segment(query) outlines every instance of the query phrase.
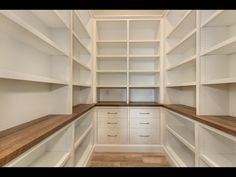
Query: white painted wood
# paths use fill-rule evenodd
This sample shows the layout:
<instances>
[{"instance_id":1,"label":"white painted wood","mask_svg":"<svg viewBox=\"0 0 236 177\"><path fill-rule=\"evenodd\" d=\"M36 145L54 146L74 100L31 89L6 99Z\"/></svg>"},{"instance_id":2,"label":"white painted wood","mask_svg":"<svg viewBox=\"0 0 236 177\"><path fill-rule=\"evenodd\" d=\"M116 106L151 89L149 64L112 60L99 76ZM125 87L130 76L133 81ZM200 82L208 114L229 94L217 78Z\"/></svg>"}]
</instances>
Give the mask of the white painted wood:
<instances>
[{"instance_id":1,"label":"white painted wood","mask_svg":"<svg viewBox=\"0 0 236 177\"><path fill-rule=\"evenodd\" d=\"M231 138L229 138L220 133L220 134L215 131L211 131L211 129L207 129L204 127L200 129L199 139L200 141L200 154L201 154L206 157L205 160L208 159L213 162L213 166L230 167L235 166L236 161L235 160L235 137Z\"/></svg>"},{"instance_id":2,"label":"white painted wood","mask_svg":"<svg viewBox=\"0 0 236 177\"><path fill-rule=\"evenodd\" d=\"M168 126L167 128L172 134L176 134L178 135L188 143L185 144L190 144L186 146L188 146L192 149L190 150L194 150L195 142L195 136L194 123L186 118L182 118L184 117L171 111L166 111L165 113L166 125Z\"/></svg>"},{"instance_id":3,"label":"white painted wood","mask_svg":"<svg viewBox=\"0 0 236 177\"><path fill-rule=\"evenodd\" d=\"M185 167L194 167L195 165L194 157L194 153L185 146L182 142L178 140L175 136L168 132L167 135L167 148L170 153L175 158L176 158L180 165L180 166Z\"/></svg>"},{"instance_id":4,"label":"white painted wood","mask_svg":"<svg viewBox=\"0 0 236 177\"><path fill-rule=\"evenodd\" d=\"M160 137L157 130L155 129L144 129L134 128L130 128L130 137L129 135L130 143L133 144L159 144L160 142ZM158 128L157 126L156 128Z\"/></svg>"},{"instance_id":5,"label":"white painted wood","mask_svg":"<svg viewBox=\"0 0 236 177\"><path fill-rule=\"evenodd\" d=\"M72 144L72 140L71 138L72 134L72 130L70 125L69 125L64 128L60 130L43 141L31 149L27 151L20 156L16 159L7 164L8 167L57 167L62 166L64 162L70 155L70 149Z\"/></svg>"}]
</instances>

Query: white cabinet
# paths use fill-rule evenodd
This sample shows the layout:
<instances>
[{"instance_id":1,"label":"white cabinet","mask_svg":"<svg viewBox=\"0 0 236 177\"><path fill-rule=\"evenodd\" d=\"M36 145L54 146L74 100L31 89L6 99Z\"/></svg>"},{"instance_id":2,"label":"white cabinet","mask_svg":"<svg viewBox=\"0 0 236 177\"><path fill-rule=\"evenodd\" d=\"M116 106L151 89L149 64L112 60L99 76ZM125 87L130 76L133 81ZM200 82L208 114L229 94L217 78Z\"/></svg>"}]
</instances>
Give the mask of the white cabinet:
<instances>
[{"instance_id":1,"label":"white cabinet","mask_svg":"<svg viewBox=\"0 0 236 177\"><path fill-rule=\"evenodd\" d=\"M97 108L97 138L98 144L127 144L128 142L128 109L126 108L111 108L105 107L107 108Z\"/></svg>"},{"instance_id":2,"label":"white cabinet","mask_svg":"<svg viewBox=\"0 0 236 177\"><path fill-rule=\"evenodd\" d=\"M131 107L123 108L111 108L107 107L105 108L97 108L97 123L98 143L101 144L160 144L160 114L158 108L135 108Z\"/></svg>"},{"instance_id":3,"label":"white cabinet","mask_svg":"<svg viewBox=\"0 0 236 177\"><path fill-rule=\"evenodd\" d=\"M129 138L130 144L159 144L160 142L160 110L157 108L130 108L129 113L129 125L130 129L129 130Z\"/></svg>"}]
</instances>

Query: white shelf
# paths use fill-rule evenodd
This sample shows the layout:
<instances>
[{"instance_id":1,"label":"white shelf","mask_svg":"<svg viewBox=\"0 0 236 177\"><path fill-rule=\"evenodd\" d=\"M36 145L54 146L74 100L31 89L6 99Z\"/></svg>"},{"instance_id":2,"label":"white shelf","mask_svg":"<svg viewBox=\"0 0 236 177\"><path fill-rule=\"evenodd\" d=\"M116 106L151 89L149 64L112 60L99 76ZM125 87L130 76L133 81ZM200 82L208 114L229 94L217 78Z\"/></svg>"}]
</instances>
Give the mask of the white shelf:
<instances>
[{"instance_id":1,"label":"white shelf","mask_svg":"<svg viewBox=\"0 0 236 177\"><path fill-rule=\"evenodd\" d=\"M127 43L127 40L96 40L96 43Z\"/></svg>"},{"instance_id":2,"label":"white shelf","mask_svg":"<svg viewBox=\"0 0 236 177\"><path fill-rule=\"evenodd\" d=\"M195 152L195 147L193 146L194 142L193 142L194 140L192 136L191 135L192 133L187 129L179 128L175 127L175 130L171 128L168 126L166 126L167 130L178 139L188 147L191 151ZM184 133L185 137L181 136L182 133L183 135Z\"/></svg>"},{"instance_id":3,"label":"white shelf","mask_svg":"<svg viewBox=\"0 0 236 177\"><path fill-rule=\"evenodd\" d=\"M84 87L92 87L91 84L87 84L79 83L73 83L73 86Z\"/></svg>"},{"instance_id":4,"label":"white shelf","mask_svg":"<svg viewBox=\"0 0 236 177\"><path fill-rule=\"evenodd\" d=\"M54 12L60 19L69 30L70 28L70 12L69 12L65 10L53 10Z\"/></svg>"},{"instance_id":5,"label":"white shelf","mask_svg":"<svg viewBox=\"0 0 236 177\"><path fill-rule=\"evenodd\" d=\"M30 167L42 167L42 165L43 163L43 167L62 167L65 162L67 161L70 156L70 154L68 151L67 153L58 151L54 152L55 151L49 151L45 153L44 153L42 157L43 158L38 158L37 160L32 162L29 166Z\"/></svg>"},{"instance_id":6,"label":"white shelf","mask_svg":"<svg viewBox=\"0 0 236 177\"><path fill-rule=\"evenodd\" d=\"M171 133L168 130L167 148L174 157L182 167L193 167L195 166L194 159L194 153L184 144Z\"/></svg>"},{"instance_id":7,"label":"white shelf","mask_svg":"<svg viewBox=\"0 0 236 177\"><path fill-rule=\"evenodd\" d=\"M128 71L126 70L98 70L95 72L102 73L125 73Z\"/></svg>"},{"instance_id":8,"label":"white shelf","mask_svg":"<svg viewBox=\"0 0 236 177\"><path fill-rule=\"evenodd\" d=\"M73 57L73 61L74 61L81 66L87 70L91 71L91 68L88 66L84 64L77 59L75 58L77 57Z\"/></svg>"},{"instance_id":9,"label":"white shelf","mask_svg":"<svg viewBox=\"0 0 236 177\"><path fill-rule=\"evenodd\" d=\"M58 10L31 10L32 13L36 16L48 26L52 28L69 28L68 26L61 17L58 12Z\"/></svg>"},{"instance_id":10,"label":"white shelf","mask_svg":"<svg viewBox=\"0 0 236 177\"><path fill-rule=\"evenodd\" d=\"M175 84L166 84L166 87L183 87L192 86L196 86L196 82L188 82L186 83L181 83L177 84L179 83Z\"/></svg>"},{"instance_id":11,"label":"white shelf","mask_svg":"<svg viewBox=\"0 0 236 177\"><path fill-rule=\"evenodd\" d=\"M201 53L201 56L206 55L226 55L235 53L236 49L236 36L232 37L231 38L224 41L218 44L213 46Z\"/></svg>"},{"instance_id":12,"label":"white shelf","mask_svg":"<svg viewBox=\"0 0 236 177\"><path fill-rule=\"evenodd\" d=\"M76 15L76 19L77 18L79 23L80 23L79 27L80 26L81 33L80 31L81 37L83 37L87 38L92 39L91 35L88 31L86 27L83 22L83 21L80 16L78 12L75 10L74 13Z\"/></svg>"},{"instance_id":13,"label":"white shelf","mask_svg":"<svg viewBox=\"0 0 236 177\"><path fill-rule=\"evenodd\" d=\"M160 57L159 53L158 55L129 55L130 58L159 58Z\"/></svg>"},{"instance_id":14,"label":"white shelf","mask_svg":"<svg viewBox=\"0 0 236 177\"><path fill-rule=\"evenodd\" d=\"M91 55L91 52L87 47L80 39L74 31L72 33L75 38L78 42L87 52L87 53Z\"/></svg>"},{"instance_id":15,"label":"white shelf","mask_svg":"<svg viewBox=\"0 0 236 177\"><path fill-rule=\"evenodd\" d=\"M166 53L167 55L177 53L175 52L180 53L181 53L188 49L189 47L194 45L196 42L196 29L195 29L188 34L178 43L173 47Z\"/></svg>"},{"instance_id":16,"label":"white shelf","mask_svg":"<svg viewBox=\"0 0 236 177\"><path fill-rule=\"evenodd\" d=\"M196 55L192 56L186 59L181 62L167 68L166 70L169 71L184 65L196 60Z\"/></svg>"},{"instance_id":17,"label":"white shelf","mask_svg":"<svg viewBox=\"0 0 236 177\"><path fill-rule=\"evenodd\" d=\"M55 84L68 85L69 83L70 82L66 81L50 78L42 76L33 75L31 74L21 73L13 71L5 70L0 70L0 78L6 79L10 79L26 81L37 82L47 83L51 84Z\"/></svg>"},{"instance_id":18,"label":"white shelf","mask_svg":"<svg viewBox=\"0 0 236 177\"><path fill-rule=\"evenodd\" d=\"M191 13L193 10L188 10L184 15L179 21L172 29L168 34L166 37L167 38L172 37L170 36L175 34L173 33L177 33L176 32L180 27L182 24Z\"/></svg>"},{"instance_id":19,"label":"white shelf","mask_svg":"<svg viewBox=\"0 0 236 177\"><path fill-rule=\"evenodd\" d=\"M204 82L200 83L203 85L207 85L222 84L232 84L230 83L235 84L236 82L236 78L223 78L221 79L217 79L211 80Z\"/></svg>"},{"instance_id":20,"label":"white shelf","mask_svg":"<svg viewBox=\"0 0 236 177\"><path fill-rule=\"evenodd\" d=\"M158 88L161 86L157 85L130 85L127 87L134 88Z\"/></svg>"},{"instance_id":21,"label":"white shelf","mask_svg":"<svg viewBox=\"0 0 236 177\"><path fill-rule=\"evenodd\" d=\"M39 50L47 54L54 55L60 55L69 56L69 54L59 47L51 40L40 32L26 23L14 14L10 12L0 12L8 19L1 19L8 25L5 25L1 28L16 39L22 42L34 47ZM28 38L27 39L27 40L24 39Z\"/></svg>"},{"instance_id":22,"label":"white shelf","mask_svg":"<svg viewBox=\"0 0 236 177\"><path fill-rule=\"evenodd\" d=\"M201 160L205 162L205 163L211 167L220 167L218 165L206 156L202 154L201 153L200 158Z\"/></svg>"},{"instance_id":23,"label":"white shelf","mask_svg":"<svg viewBox=\"0 0 236 177\"><path fill-rule=\"evenodd\" d=\"M126 59L127 57L127 55L97 55L97 58L122 58Z\"/></svg>"},{"instance_id":24,"label":"white shelf","mask_svg":"<svg viewBox=\"0 0 236 177\"><path fill-rule=\"evenodd\" d=\"M83 167L84 166L84 162L91 152L93 146L92 145L88 145L86 149L86 151L85 149L81 158L82 160L83 158L83 162L80 161L80 160L76 163L75 167Z\"/></svg>"},{"instance_id":25,"label":"white shelf","mask_svg":"<svg viewBox=\"0 0 236 177\"><path fill-rule=\"evenodd\" d=\"M126 85L98 85L95 87L102 88L108 88L106 87L111 88L126 88Z\"/></svg>"},{"instance_id":26,"label":"white shelf","mask_svg":"<svg viewBox=\"0 0 236 177\"><path fill-rule=\"evenodd\" d=\"M232 154L227 154L225 153L221 155L219 154L214 154L208 153L210 154L202 154L201 157L206 157L203 159L209 163L207 164L210 164L215 167L234 167L234 165L236 162L236 155ZM211 158L209 158L213 156L214 158L214 162Z\"/></svg>"},{"instance_id":27,"label":"white shelf","mask_svg":"<svg viewBox=\"0 0 236 177\"><path fill-rule=\"evenodd\" d=\"M81 143L87 136L93 128L93 125L90 125L84 132L80 137L74 144L74 148L77 149L77 148Z\"/></svg>"},{"instance_id":28,"label":"white shelf","mask_svg":"<svg viewBox=\"0 0 236 177\"><path fill-rule=\"evenodd\" d=\"M235 23L236 23L236 18L235 20L236 14L235 10L218 10L210 16L204 23L202 23L201 27L205 27L220 26L229 26Z\"/></svg>"},{"instance_id":29,"label":"white shelf","mask_svg":"<svg viewBox=\"0 0 236 177\"><path fill-rule=\"evenodd\" d=\"M157 70L129 70L130 73L158 73L161 71Z\"/></svg>"},{"instance_id":30,"label":"white shelf","mask_svg":"<svg viewBox=\"0 0 236 177\"><path fill-rule=\"evenodd\" d=\"M140 43L158 43L161 41L159 40L129 40L130 43L137 43L135 42Z\"/></svg>"}]
</instances>

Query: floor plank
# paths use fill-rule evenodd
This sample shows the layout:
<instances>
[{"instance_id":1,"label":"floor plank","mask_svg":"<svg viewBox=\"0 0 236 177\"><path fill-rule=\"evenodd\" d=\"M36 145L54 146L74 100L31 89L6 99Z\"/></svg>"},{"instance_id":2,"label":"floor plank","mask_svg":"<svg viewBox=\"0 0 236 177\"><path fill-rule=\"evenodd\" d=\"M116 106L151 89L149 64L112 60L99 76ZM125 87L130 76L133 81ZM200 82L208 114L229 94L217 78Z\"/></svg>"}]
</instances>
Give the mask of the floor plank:
<instances>
[{"instance_id":1,"label":"floor plank","mask_svg":"<svg viewBox=\"0 0 236 177\"><path fill-rule=\"evenodd\" d=\"M171 167L170 163L168 161L165 156L165 154L159 153L133 153L127 152L129 153L117 152L94 152L91 158L88 166L91 167Z\"/></svg>"}]
</instances>

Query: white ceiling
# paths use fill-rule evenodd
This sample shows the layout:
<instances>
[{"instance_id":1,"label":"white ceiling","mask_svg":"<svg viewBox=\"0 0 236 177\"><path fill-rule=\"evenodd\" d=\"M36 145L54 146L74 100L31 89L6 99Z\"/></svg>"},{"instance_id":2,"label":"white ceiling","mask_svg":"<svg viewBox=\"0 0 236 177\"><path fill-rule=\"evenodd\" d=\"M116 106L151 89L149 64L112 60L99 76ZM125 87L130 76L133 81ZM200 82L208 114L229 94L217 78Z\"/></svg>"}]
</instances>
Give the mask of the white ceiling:
<instances>
[{"instance_id":1,"label":"white ceiling","mask_svg":"<svg viewBox=\"0 0 236 177\"><path fill-rule=\"evenodd\" d=\"M162 16L165 12L165 10L93 10L93 13L94 17L100 17L117 16Z\"/></svg>"}]
</instances>

